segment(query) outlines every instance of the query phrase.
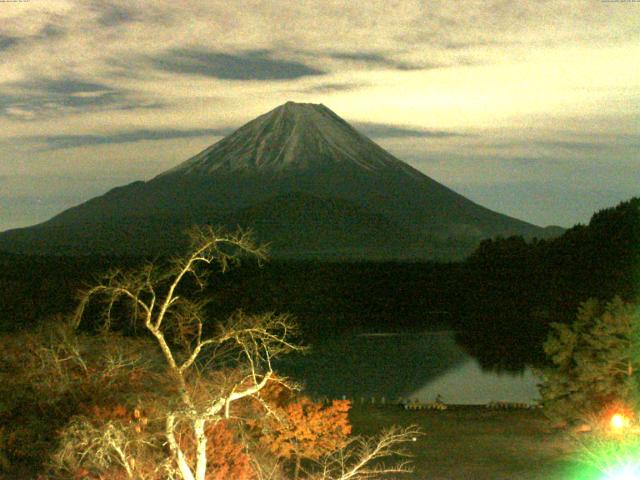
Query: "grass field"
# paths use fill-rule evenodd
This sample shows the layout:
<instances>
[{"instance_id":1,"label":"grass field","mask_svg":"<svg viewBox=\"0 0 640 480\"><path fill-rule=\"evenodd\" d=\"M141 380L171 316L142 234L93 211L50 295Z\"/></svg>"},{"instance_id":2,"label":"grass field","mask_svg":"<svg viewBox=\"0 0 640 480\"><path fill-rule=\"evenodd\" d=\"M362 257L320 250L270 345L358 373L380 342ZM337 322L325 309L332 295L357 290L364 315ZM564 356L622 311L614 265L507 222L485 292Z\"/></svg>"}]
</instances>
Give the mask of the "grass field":
<instances>
[{"instance_id":1,"label":"grass field","mask_svg":"<svg viewBox=\"0 0 640 480\"><path fill-rule=\"evenodd\" d=\"M402 426L417 424L425 434L406 447L413 456L415 472L401 478L414 479L443 480L598 480L603 476L575 462L572 458L574 443L565 434L553 430L540 410L490 410L483 407L468 406L452 407L444 411L425 410L407 411L398 406L354 405L350 415L355 434L372 435L384 428L394 424Z\"/></svg>"},{"instance_id":2,"label":"grass field","mask_svg":"<svg viewBox=\"0 0 640 480\"><path fill-rule=\"evenodd\" d=\"M480 406L451 406L445 411L422 410L416 411L406 411L396 405L363 405L355 404L350 413L354 434L374 435L384 428L392 425L407 426L413 424L418 425L424 433L417 441L406 444L406 448L411 454L415 473L399 476L399 480L595 480L610 479L573 461L572 456L574 445L571 439L563 433L552 429L540 410L489 410ZM0 472L0 480L33 480L37 475L31 470L13 471L4 475Z\"/></svg>"}]
</instances>

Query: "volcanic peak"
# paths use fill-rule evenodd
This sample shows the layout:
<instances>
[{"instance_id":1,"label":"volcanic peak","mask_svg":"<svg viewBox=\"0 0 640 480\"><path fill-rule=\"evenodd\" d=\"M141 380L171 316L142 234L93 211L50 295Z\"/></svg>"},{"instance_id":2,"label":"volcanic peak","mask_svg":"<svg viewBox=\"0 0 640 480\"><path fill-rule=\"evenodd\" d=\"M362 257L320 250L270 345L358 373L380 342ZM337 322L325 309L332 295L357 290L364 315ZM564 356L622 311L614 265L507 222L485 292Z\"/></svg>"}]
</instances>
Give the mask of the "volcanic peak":
<instances>
[{"instance_id":1,"label":"volcanic peak","mask_svg":"<svg viewBox=\"0 0 640 480\"><path fill-rule=\"evenodd\" d=\"M249 122L230 135L174 168L161 175L204 175L234 172L277 172L307 170L315 171L340 166L374 171L399 168L409 173L412 169L357 131L323 104L297 103L289 101Z\"/></svg>"}]
</instances>

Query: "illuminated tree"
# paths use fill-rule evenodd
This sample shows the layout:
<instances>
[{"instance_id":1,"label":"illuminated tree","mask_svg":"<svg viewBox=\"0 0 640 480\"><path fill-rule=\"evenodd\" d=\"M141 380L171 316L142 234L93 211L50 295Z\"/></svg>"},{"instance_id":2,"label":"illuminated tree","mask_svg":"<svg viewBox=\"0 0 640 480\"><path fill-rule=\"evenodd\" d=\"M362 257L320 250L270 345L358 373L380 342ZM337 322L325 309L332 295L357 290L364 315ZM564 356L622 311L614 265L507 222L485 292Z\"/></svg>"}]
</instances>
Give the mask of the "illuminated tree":
<instances>
[{"instance_id":1,"label":"illuminated tree","mask_svg":"<svg viewBox=\"0 0 640 480\"><path fill-rule=\"evenodd\" d=\"M417 432L414 428L390 430L376 439L348 438L347 402L337 402L327 407L290 395L286 380L277 376L272 367L273 358L302 348L295 343L296 326L287 315L248 315L240 311L215 326L205 321L205 303L195 300L214 266L224 271L246 254L261 259L264 254L245 234L222 236L209 229L195 230L190 252L164 266L149 264L128 272L114 270L84 292L72 323L60 320L11 344L0 361L0 392L8 407L0 416L18 419L27 407L31 418L49 424L48 415L54 417L56 435L41 452L49 459L49 478L69 479L212 480L235 478L242 480L284 479L280 459L288 457L298 464L305 459L304 469L298 470L306 479L349 480L376 478L409 470L406 463L371 466L372 461L401 453L396 446L413 439ZM0 468L11 468L8 455L16 457L15 429L7 433L0 426ZM81 333L80 324L97 319L98 332ZM130 323L135 335L118 333L124 319ZM31 434L26 422L25 443L40 436L40 429ZM275 441L267 448L268 439Z\"/></svg>"},{"instance_id":2,"label":"illuminated tree","mask_svg":"<svg viewBox=\"0 0 640 480\"><path fill-rule=\"evenodd\" d=\"M168 473L184 480L206 480L210 446L207 428L231 417L231 408L234 403L258 393L274 376L272 360L281 354L301 349L290 340L295 331L295 326L287 315L248 315L238 312L214 330L205 327L204 303L190 300L184 293L189 291L184 288L187 281L202 289L206 281L206 270L201 267L217 265L224 272L244 254L263 259L264 250L255 245L249 236L243 233L232 235L219 235L210 228L193 230L192 247L188 255L175 259L165 270L152 264L131 272L112 271L97 285L84 292L76 316L77 323L81 321L91 301L100 300L105 307L102 326L107 331L111 326L114 318L113 313L125 304L130 308L132 320L137 327L143 326L155 341L165 362L167 376L175 394L164 413L164 436L170 451L169 461L164 465ZM190 435L195 452L195 458L189 458L177 434L180 430L183 435ZM220 379L218 374L230 361L234 366L234 378ZM111 445L111 451L123 456L124 447ZM198 369L200 362L206 362L207 368Z\"/></svg>"},{"instance_id":3,"label":"illuminated tree","mask_svg":"<svg viewBox=\"0 0 640 480\"><path fill-rule=\"evenodd\" d=\"M349 400L334 400L328 405L312 401L306 396L293 396L292 391L275 382L260 392L260 399L267 404L272 414L267 419L253 424L260 430L260 440L277 457L294 461L294 479L298 479L302 460L306 459L317 462L322 458L339 450L347 445L351 431L348 415L351 406Z\"/></svg>"}]
</instances>

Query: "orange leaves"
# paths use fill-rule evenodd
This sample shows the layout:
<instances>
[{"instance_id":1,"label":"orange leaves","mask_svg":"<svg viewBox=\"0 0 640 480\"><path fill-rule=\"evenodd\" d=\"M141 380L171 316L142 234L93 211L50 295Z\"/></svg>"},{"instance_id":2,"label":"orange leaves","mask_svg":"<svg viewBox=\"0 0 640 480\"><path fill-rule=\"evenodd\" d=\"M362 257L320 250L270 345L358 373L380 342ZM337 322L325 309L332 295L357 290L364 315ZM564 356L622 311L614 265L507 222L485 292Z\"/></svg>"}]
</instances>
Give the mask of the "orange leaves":
<instances>
[{"instance_id":1,"label":"orange leaves","mask_svg":"<svg viewBox=\"0 0 640 480\"><path fill-rule=\"evenodd\" d=\"M303 397L299 401L292 403L281 410L283 417L282 421L275 421L272 425L272 431L264 437L273 453L281 457L290 458L294 455L305 458L316 459L325 454L336 450L342 447L351 431L351 427L348 420L348 411L351 403L347 401L334 401L331 405L325 406Z\"/></svg>"},{"instance_id":2,"label":"orange leaves","mask_svg":"<svg viewBox=\"0 0 640 480\"><path fill-rule=\"evenodd\" d=\"M329 405L314 402L304 396L297 399L287 398L289 392L283 386L269 388L267 395L276 400L270 402L273 406L274 414L266 418L263 427L261 441L277 456L289 459L295 457L317 459L324 455L335 451L344 446L351 431L348 415L351 405L348 400L335 400Z\"/></svg>"},{"instance_id":3,"label":"orange leaves","mask_svg":"<svg viewBox=\"0 0 640 480\"><path fill-rule=\"evenodd\" d=\"M116 405L113 409L113 415L116 417L123 417L127 416L128 413L126 407L125 407L121 405Z\"/></svg>"},{"instance_id":4,"label":"orange leaves","mask_svg":"<svg viewBox=\"0 0 640 480\"><path fill-rule=\"evenodd\" d=\"M255 472L251 466L249 457L244 451L243 445L235 440L233 433L230 431L225 422L219 422L215 424L210 424L205 431L208 440L207 447L207 460L210 467L210 472L207 476L207 480L225 480L229 479L248 480L255 478Z\"/></svg>"},{"instance_id":5,"label":"orange leaves","mask_svg":"<svg viewBox=\"0 0 640 480\"><path fill-rule=\"evenodd\" d=\"M130 383L134 383L134 384L139 382L149 373L144 370L145 369L137 368L133 368L128 374L128 382Z\"/></svg>"},{"instance_id":6,"label":"orange leaves","mask_svg":"<svg viewBox=\"0 0 640 480\"><path fill-rule=\"evenodd\" d=\"M90 418L91 418L100 422L105 421L116 419L122 420L129 416L126 407L118 404L114 406L109 405L105 406L93 405L83 407L88 411Z\"/></svg>"},{"instance_id":7,"label":"orange leaves","mask_svg":"<svg viewBox=\"0 0 640 480\"><path fill-rule=\"evenodd\" d=\"M234 433L224 420L214 423L209 423L204 430L207 438L206 454L208 467L206 476L206 480L254 480L255 472L251 466L250 457L245 452L245 448L242 443L238 442ZM196 454L195 439L192 431L183 426L182 431L178 432L180 446L189 460L193 465Z\"/></svg>"},{"instance_id":8,"label":"orange leaves","mask_svg":"<svg viewBox=\"0 0 640 480\"><path fill-rule=\"evenodd\" d=\"M148 417L149 413L139 408L135 408L131 411L121 404L103 406L95 405L88 406L84 405L80 406L95 423L105 423L111 420L119 420L122 424L131 426L136 433L142 433L148 424L149 419Z\"/></svg>"},{"instance_id":9,"label":"orange leaves","mask_svg":"<svg viewBox=\"0 0 640 480\"><path fill-rule=\"evenodd\" d=\"M92 476L91 472L88 470L84 468L80 468L75 473L73 477L73 480L85 480L92 477L95 478L95 476Z\"/></svg>"}]
</instances>

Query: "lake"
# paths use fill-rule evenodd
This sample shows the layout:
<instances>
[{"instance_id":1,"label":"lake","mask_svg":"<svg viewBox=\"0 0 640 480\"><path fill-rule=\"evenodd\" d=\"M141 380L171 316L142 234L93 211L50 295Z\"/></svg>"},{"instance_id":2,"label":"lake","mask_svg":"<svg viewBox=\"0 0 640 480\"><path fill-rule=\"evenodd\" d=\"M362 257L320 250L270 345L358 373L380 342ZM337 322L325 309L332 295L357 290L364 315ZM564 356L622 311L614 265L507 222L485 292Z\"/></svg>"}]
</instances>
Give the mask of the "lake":
<instances>
[{"instance_id":1,"label":"lake","mask_svg":"<svg viewBox=\"0 0 640 480\"><path fill-rule=\"evenodd\" d=\"M351 334L333 338L327 338L312 346L310 354L285 357L277 363L279 371L304 384L306 392L311 395L338 398L384 397L389 401L400 398L416 399L423 402L433 401L439 394L444 402L454 404L484 404L492 401L521 402L531 403L539 399L537 385L540 381L528 367L521 373L503 373L483 370L475 359L469 356L455 341L455 331L443 330L409 334L381 333Z\"/></svg>"}]
</instances>

